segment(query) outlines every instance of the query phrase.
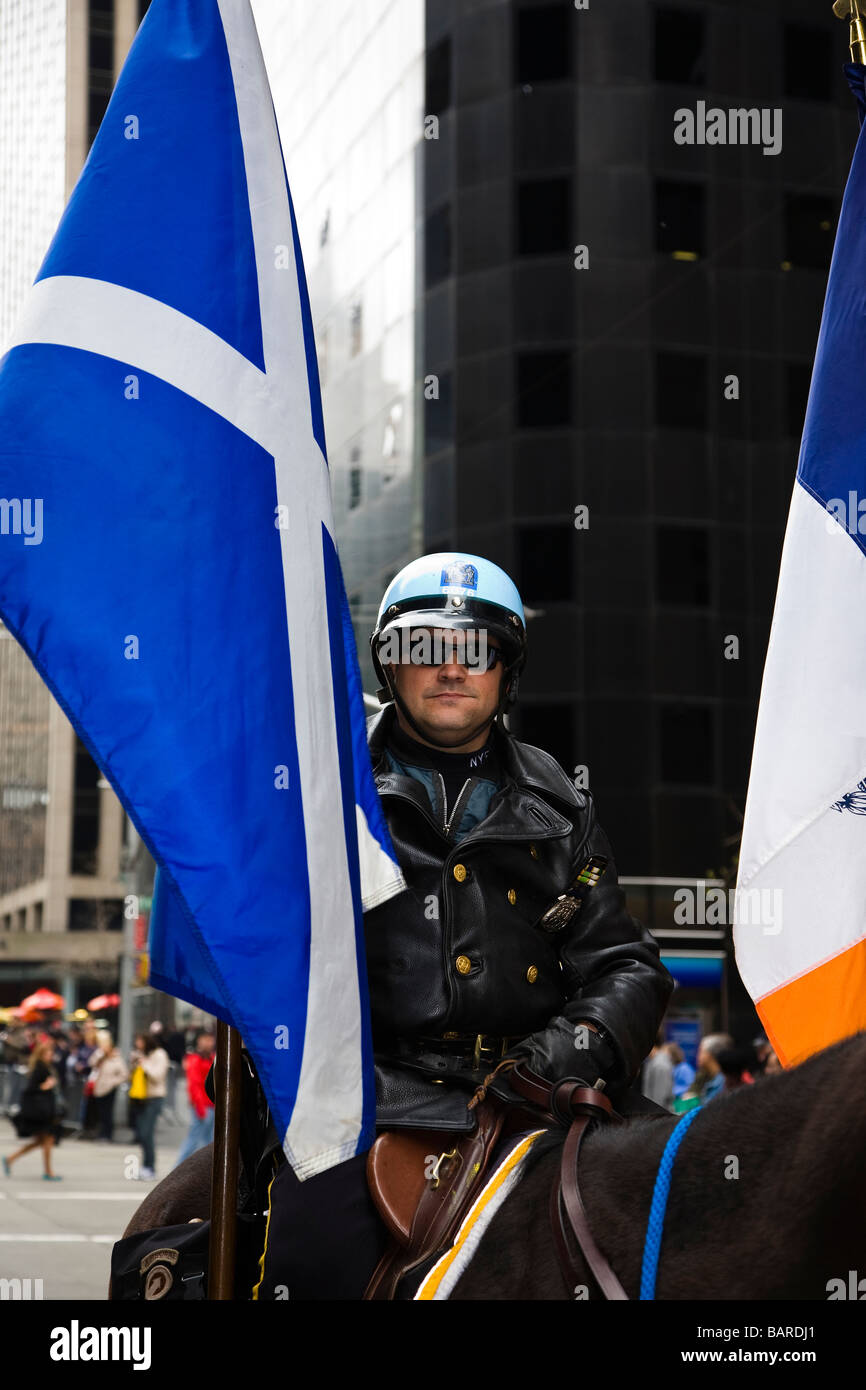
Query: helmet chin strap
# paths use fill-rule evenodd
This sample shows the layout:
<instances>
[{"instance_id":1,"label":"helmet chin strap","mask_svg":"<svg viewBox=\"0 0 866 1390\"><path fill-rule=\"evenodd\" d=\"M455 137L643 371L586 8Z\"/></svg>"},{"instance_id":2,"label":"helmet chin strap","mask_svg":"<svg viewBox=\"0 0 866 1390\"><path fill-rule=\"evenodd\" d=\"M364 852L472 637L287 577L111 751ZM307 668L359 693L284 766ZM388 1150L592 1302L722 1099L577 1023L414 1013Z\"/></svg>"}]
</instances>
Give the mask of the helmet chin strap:
<instances>
[{"instance_id":1,"label":"helmet chin strap","mask_svg":"<svg viewBox=\"0 0 866 1390\"><path fill-rule=\"evenodd\" d=\"M389 668L384 666L385 677L395 703L411 727L427 742L434 742L428 731L421 728L397 690L396 679L392 678ZM503 710L505 702L507 680L503 678L498 705L492 714L484 718L473 729L460 732L455 743L463 744L473 739L486 727L494 723ZM434 744L447 752L449 745L437 740Z\"/></svg>"}]
</instances>

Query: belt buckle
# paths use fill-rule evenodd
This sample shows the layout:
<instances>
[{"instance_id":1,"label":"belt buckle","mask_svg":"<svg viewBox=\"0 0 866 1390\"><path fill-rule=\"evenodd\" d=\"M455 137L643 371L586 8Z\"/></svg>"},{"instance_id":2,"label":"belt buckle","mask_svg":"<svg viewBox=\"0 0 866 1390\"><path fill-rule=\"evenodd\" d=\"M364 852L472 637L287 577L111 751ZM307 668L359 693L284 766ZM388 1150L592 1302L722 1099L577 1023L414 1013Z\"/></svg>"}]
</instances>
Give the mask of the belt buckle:
<instances>
[{"instance_id":1,"label":"belt buckle","mask_svg":"<svg viewBox=\"0 0 866 1390\"><path fill-rule=\"evenodd\" d=\"M507 1049L507 1039L498 1040L491 1035L477 1034L475 1040L473 1058L474 1070L480 1070L482 1052L490 1054L486 1060L496 1060L497 1042L499 1045L499 1053L500 1057L504 1056ZM491 1037L490 1043L485 1043L484 1038Z\"/></svg>"}]
</instances>

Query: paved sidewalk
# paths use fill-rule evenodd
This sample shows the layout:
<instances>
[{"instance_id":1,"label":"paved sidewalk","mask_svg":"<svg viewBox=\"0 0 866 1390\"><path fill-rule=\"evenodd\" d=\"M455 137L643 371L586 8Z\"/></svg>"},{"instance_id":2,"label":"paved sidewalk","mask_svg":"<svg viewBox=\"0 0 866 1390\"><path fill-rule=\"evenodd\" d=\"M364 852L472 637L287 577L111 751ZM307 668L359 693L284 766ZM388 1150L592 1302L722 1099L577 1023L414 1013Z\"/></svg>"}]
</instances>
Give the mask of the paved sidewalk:
<instances>
[{"instance_id":1,"label":"paved sidewalk","mask_svg":"<svg viewBox=\"0 0 866 1390\"><path fill-rule=\"evenodd\" d=\"M147 1182L136 1179L142 1151L126 1127L118 1129L112 1145L66 1138L53 1153L53 1169L63 1180L52 1184L42 1180L42 1154L38 1149L16 1161L7 1180L0 1169L0 1278L41 1279L44 1299L102 1300L106 1299L111 1248L149 1190L173 1168L188 1125L160 1119L156 1132L157 1178ZM12 1153L22 1144L6 1116L0 1117L0 1156ZM186 1102L179 1097L179 1113L185 1113Z\"/></svg>"}]
</instances>

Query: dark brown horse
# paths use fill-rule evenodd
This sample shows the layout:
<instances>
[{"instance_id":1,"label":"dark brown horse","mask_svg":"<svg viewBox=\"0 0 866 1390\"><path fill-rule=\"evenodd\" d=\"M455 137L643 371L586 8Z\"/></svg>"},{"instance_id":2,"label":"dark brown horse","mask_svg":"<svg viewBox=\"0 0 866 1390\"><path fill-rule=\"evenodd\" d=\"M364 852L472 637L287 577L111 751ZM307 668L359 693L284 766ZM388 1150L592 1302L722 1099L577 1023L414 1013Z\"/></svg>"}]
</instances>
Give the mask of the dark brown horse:
<instances>
[{"instance_id":1,"label":"dark brown horse","mask_svg":"<svg viewBox=\"0 0 866 1390\"><path fill-rule=\"evenodd\" d=\"M797 1068L717 1097L702 1110L687 1132L676 1158L664 1227L656 1295L660 1299L825 1300L853 1270L866 1277L866 1202L862 1192L866 1161L866 1032L818 1054ZM594 1234L630 1298L638 1298L643 1245L655 1178L664 1146L678 1119L641 1117L588 1136L581 1155L580 1185ZM567 1286L559 1270L548 1219L549 1190L560 1160L561 1140L531 1168L495 1218L476 1256L451 1299L558 1300L601 1297L588 1270L582 1269L573 1287ZM209 1216L211 1147L199 1151L154 1188L139 1208L124 1234Z\"/></svg>"}]
</instances>

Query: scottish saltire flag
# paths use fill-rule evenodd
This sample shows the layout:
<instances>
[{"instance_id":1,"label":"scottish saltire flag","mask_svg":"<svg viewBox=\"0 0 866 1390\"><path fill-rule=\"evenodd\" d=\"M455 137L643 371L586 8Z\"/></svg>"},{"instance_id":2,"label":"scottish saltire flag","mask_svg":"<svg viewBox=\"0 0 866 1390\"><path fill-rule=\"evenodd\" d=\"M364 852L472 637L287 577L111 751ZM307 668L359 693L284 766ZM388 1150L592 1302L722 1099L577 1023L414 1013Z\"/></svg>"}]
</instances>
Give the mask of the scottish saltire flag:
<instances>
[{"instance_id":1,"label":"scottish saltire flag","mask_svg":"<svg viewBox=\"0 0 866 1390\"><path fill-rule=\"evenodd\" d=\"M335 543L315 351L302 259L268 85L248 0L155 0L133 45L95 143L0 366L0 492L13 523L0 538L0 614L31 658L121 799L158 864L151 982L237 1026L254 1057L291 1164L302 1178L362 1151L372 1132L374 1101L361 913L403 887L371 773L357 660Z\"/></svg>"},{"instance_id":2,"label":"scottish saltire flag","mask_svg":"<svg viewBox=\"0 0 866 1390\"><path fill-rule=\"evenodd\" d=\"M865 68L849 64L846 70L860 105L861 129L844 197L823 311L765 667L748 792L737 885L735 940L738 966L780 1059L787 1065L866 1027L866 390L866 137L863 130Z\"/></svg>"}]
</instances>

